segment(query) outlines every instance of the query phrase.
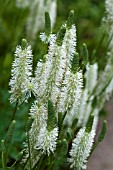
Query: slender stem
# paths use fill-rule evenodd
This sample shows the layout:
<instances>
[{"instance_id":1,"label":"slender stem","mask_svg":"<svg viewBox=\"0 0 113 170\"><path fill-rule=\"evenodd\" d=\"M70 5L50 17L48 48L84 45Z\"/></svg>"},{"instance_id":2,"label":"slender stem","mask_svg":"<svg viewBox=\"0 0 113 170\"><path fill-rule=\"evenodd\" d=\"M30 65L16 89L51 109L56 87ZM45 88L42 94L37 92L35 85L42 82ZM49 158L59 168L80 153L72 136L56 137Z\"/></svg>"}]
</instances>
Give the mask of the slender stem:
<instances>
[{"instance_id":1,"label":"slender stem","mask_svg":"<svg viewBox=\"0 0 113 170\"><path fill-rule=\"evenodd\" d=\"M18 100L17 100L15 108L13 114L11 121L12 122L15 118L16 113L18 106L19 103Z\"/></svg>"},{"instance_id":2,"label":"slender stem","mask_svg":"<svg viewBox=\"0 0 113 170\"><path fill-rule=\"evenodd\" d=\"M17 100L14 110L11 121L8 128L8 131L12 122L15 118L16 113L18 106L19 103L18 100ZM5 151L5 164L7 165L8 151L8 146L5 142L6 153Z\"/></svg>"},{"instance_id":3,"label":"slender stem","mask_svg":"<svg viewBox=\"0 0 113 170\"><path fill-rule=\"evenodd\" d=\"M12 166L8 168L13 168L17 163L17 161L16 161L12 164Z\"/></svg>"},{"instance_id":4,"label":"slender stem","mask_svg":"<svg viewBox=\"0 0 113 170\"><path fill-rule=\"evenodd\" d=\"M32 170L31 161L31 154L30 145L29 136L29 132L27 132L28 147L29 157L29 162L30 170Z\"/></svg>"},{"instance_id":5,"label":"slender stem","mask_svg":"<svg viewBox=\"0 0 113 170\"><path fill-rule=\"evenodd\" d=\"M92 58L95 58L96 54L97 54L100 47L106 35L106 33L104 32L96 48L95 53L94 53Z\"/></svg>"},{"instance_id":6,"label":"slender stem","mask_svg":"<svg viewBox=\"0 0 113 170\"><path fill-rule=\"evenodd\" d=\"M2 150L2 166L4 170L6 170L6 161L4 157L4 152Z\"/></svg>"}]
</instances>

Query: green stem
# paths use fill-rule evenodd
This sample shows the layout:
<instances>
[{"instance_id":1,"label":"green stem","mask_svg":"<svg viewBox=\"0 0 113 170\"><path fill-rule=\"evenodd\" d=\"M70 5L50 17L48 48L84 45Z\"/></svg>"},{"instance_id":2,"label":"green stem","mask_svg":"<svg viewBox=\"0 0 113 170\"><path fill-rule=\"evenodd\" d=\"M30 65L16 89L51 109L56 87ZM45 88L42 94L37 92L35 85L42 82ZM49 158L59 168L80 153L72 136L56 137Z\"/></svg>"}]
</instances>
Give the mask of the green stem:
<instances>
[{"instance_id":1,"label":"green stem","mask_svg":"<svg viewBox=\"0 0 113 170\"><path fill-rule=\"evenodd\" d=\"M96 48L95 53L93 53L93 57L91 58L95 59L96 54L97 56L98 50L99 50L102 43L106 35L106 33L104 32Z\"/></svg>"},{"instance_id":2,"label":"green stem","mask_svg":"<svg viewBox=\"0 0 113 170\"><path fill-rule=\"evenodd\" d=\"M18 102L19 104L18 100L17 100L13 114L11 121L9 125L8 130L9 130L11 124L15 117L18 106ZM8 152L8 146L6 142L5 144L6 151L5 156L5 165L7 165Z\"/></svg>"},{"instance_id":3,"label":"green stem","mask_svg":"<svg viewBox=\"0 0 113 170\"><path fill-rule=\"evenodd\" d=\"M29 157L29 162L30 170L32 170L31 161L31 154L30 145L29 136L29 132L27 132L28 147Z\"/></svg>"},{"instance_id":4,"label":"green stem","mask_svg":"<svg viewBox=\"0 0 113 170\"><path fill-rule=\"evenodd\" d=\"M17 161L15 161L12 165L12 166L8 168L12 169L17 163Z\"/></svg>"},{"instance_id":5,"label":"green stem","mask_svg":"<svg viewBox=\"0 0 113 170\"><path fill-rule=\"evenodd\" d=\"M6 161L4 157L4 152L2 150L2 166L4 170L6 170Z\"/></svg>"},{"instance_id":6,"label":"green stem","mask_svg":"<svg viewBox=\"0 0 113 170\"><path fill-rule=\"evenodd\" d=\"M12 122L15 118L16 113L18 106L19 103L18 100L17 100L15 108L13 114L11 121Z\"/></svg>"}]
</instances>

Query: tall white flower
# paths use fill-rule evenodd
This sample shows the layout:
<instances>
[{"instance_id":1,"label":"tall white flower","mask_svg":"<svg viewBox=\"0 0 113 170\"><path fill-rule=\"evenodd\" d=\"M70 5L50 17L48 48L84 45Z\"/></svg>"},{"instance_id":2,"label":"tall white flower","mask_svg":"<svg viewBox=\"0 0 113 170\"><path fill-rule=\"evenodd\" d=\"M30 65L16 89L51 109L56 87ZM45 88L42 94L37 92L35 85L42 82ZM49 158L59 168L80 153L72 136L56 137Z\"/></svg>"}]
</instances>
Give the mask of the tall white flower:
<instances>
[{"instance_id":1,"label":"tall white flower","mask_svg":"<svg viewBox=\"0 0 113 170\"><path fill-rule=\"evenodd\" d=\"M48 54L47 54L43 57L45 57L45 62L40 61L37 63L37 67L36 67L34 83L35 84L34 87L34 92L38 98L47 98L49 94L50 96L52 85L53 87L54 81L54 73L56 61L56 58L54 57L55 53L55 47L56 47L55 43L56 39L56 35L52 34L51 33L49 41L50 44L48 48Z\"/></svg>"},{"instance_id":2,"label":"tall white flower","mask_svg":"<svg viewBox=\"0 0 113 170\"><path fill-rule=\"evenodd\" d=\"M90 133L89 131L89 133L85 131L85 128L81 128L76 137L73 141L72 143L72 147L69 154L70 156L70 158L68 160L70 164L70 167L75 169L77 170L86 169L87 167L87 159L90 153L91 149L93 145L95 133L94 129L93 131L92 129Z\"/></svg>"},{"instance_id":3,"label":"tall white flower","mask_svg":"<svg viewBox=\"0 0 113 170\"><path fill-rule=\"evenodd\" d=\"M73 79L72 81L74 81L74 78L71 77L74 77L74 73L73 75L70 70L71 66L71 62L74 56L76 49L76 28L74 24L68 29L66 24L62 26L62 28L66 28L65 37L64 35L63 41L61 46L56 46L55 56L57 60L56 61L55 79L55 85L52 90L52 97L51 97L55 105L57 105L59 103L59 99L62 98L61 95L61 93L65 90L64 94L66 91L66 87L67 89L69 85L70 86L69 80ZM66 96L67 95L63 96L66 97ZM64 105L63 107L65 107ZM65 88L62 88L63 87ZM62 102L63 104L63 101Z\"/></svg>"},{"instance_id":4,"label":"tall white flower","mask_svg":"<svg viewBox=\"0 0 113 170\"><path fill-rule=\"evenodd\" d=\"M91 94L97 83L98 73L98 64L96 63L94 64L89 66L89 69L86 71L85 76L86 82L86 86L84 86L88 89L88 93L90 93Z\"/></svg>"},{"instance_id":5,"label":"tall white flower","mask_svg":"<svg viewBox=\"0 0 113 170\"><path fill-rule=\"evenodd\" d=\"M30 6L30 0L16 0L16 6L19 8L26 8Z\"/></svg>"},{"instance_id":6,"label":"tall white flower","mask_svg":"<svg viewBox=\"0 0 113 170\"><path fill-rule=\"evenodd\" d=\"M36 150L41 150L42 154L44 153L45 154L47 153L48 156L52 151L53 154L56 148L58 135L58 129L56 126L52 131L48 131L46 127L47 126L42 126L42 129L41 127L40 132L38 136L37 137L37 141L35 147Z\"/></svg>"},{"instance_id":7,"label":"tall white flower","mask_svg":"<svg viewBox=\"0 0 113 170\"><path fill-rule=\"evenodd\" d=\"M28 45L25 40L23 40L26 45L24 48L21 46L17 46L16 49L15 55L15 59L12 65L11 76L10 82L9 83L11 96L10 98L10 102L12 103L18 100L20 102L21 102L28 99L29 98L31 94L32 84L31 80L32 72L32 60L33 56L32 53L31 46Z\"/></svg>"},{"instance_id":8,"label":"tall white flower","mask_svg":"<svg viewBox=\"0 0 113 170\"><path fill-rule=\"evenodd\" d=\"M65 119L65 123L71 124L74 117L78 115L75 114L77 114L78 108L79 107L82 95L83 81L83 79L82 72L80 71L75 74L71 73L73 72L69 72L66 74L65 81L63 83L63 87L61 89L61 93L60 98L58 104L58 112L62 112L63 113L67 112Z\"/></svg>"},{"instance_id":9,"label":"tall white flower","mask_svg":"<svg viewBox=\"0 0 113 170\"><path fill-rule=\"evenodd\" d=\"M87 122L89 117L92 110L92 102L94 98L93 94L92 93L94 89L97 84L98 70L98 66L96 62L95 64L88 66L88 68L84 76L86 81L85 87L82 94L82 100L80 101L80 105L77 118L78 118L78 126L85 126Z\"/></svg>"},{"instance_id":10,"label":"tall white flower","mask_svg":"<svg viewBox=\"0 0 113 170\"><path fill-rule=\"evenodd\" d=\"M32 106L30 110L30 111L29 115L33 117L34 119L33 123L32 124L31 128L29 132L29 138L30 146L31 154L32 168L35 165L40 158L41 154L42 156L42 151L37 151L35 147L37 143L37 139L40 133L41 127L42 129L42 124L45 128L46 127L47 115L47 107L45 103L45 105L36 100ZM23 159L22 158L22 163L25 163L29 156L28 148L28 144L26 143L24 143L25 151L26 153ZM29 169L29 160L26 166L26 169Z\"/></svg>"},{"instance_id":11,"label":"tall white flower","mask_svg":"<svg viewBox=\"0 0 113 170\"><path fill-rule=\"evenodd\" d=\"M30 12L27 23L27 32L29 37L33 39L34 39L36 34L38 31L43 29L44 27L44 19L45 13L46 11L50 13L50 16L52 24L51 24L53 28L56 18L56 12L57 4L57 0L33 0L32 2L31 0L30 8Z\"/></svg>"},{"instance_id":12,"label":"tall white flower","mask_svg":"<svg viewBox=\"0 0 113 170\"><path fill-rule=\"evenodd\" d=\"M56 19L57 11L57 0L47 0L46 3L45 11L49 12L50 13L51 23L53 25L51 25L53 29Z\"/></svg>"}]
</instances>

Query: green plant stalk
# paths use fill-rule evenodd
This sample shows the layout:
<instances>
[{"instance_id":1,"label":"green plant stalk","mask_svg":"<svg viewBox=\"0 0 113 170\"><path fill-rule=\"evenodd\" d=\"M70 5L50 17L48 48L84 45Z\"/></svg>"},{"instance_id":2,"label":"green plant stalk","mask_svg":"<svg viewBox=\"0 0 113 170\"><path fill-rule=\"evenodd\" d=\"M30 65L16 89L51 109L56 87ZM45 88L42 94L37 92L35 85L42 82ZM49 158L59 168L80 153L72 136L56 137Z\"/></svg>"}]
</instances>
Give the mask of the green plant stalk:
<instances>
[{"instance_id":1,"label":"green plant stalk","mask_svg":"<svg viewBox=\"0 0 113 170\"><path fill-rule=\"evenodd\" d=\"M15 107L11 121L8 128L8 130L10 126L15 117L18 106L19 103L17 99ZM6 146L6 153L5 157L6 161L5 161L7 165L8 150L8 148L7 144L5 144Z\"/></svg>"},{"instance_id":2,"label":"green plant stalk","mask_svg":"<svg viewBox=\"0 0 113 170\"><path fill-rule=\"evenodd\" d=\"M11 122L15 119L16 111L17 113L18 104L19 104L18 100L17 100L15 108L13 114L11 121Z\"/></svg>"},{"instance_id":3,"label":"green plant stalk","mask_svg":"<svg viewBox=\"0 0 113 170\"><path fill-rule=\"evenodd\" d=\"M102 43L103 42L106 35L106 33L104 32L96 48L94 53L93 54L92 58L96 59L95 58L95 57L98 52L98 50L99 50Z\"/></svg>"},{"instance_id":4,"label":"green plant stalk","mask_svg":"<svg viewBox=\"0 0 113 170\"><path fill-rule=\"evenodd\" d=\"M11 165L10 169L12 169L17 163L17 161L16 161Z\"/></svg>"},{"instance_id":5,"label":"green plant stalk","mask_svg":"<svg viewBox=\"0 0 113 170\"><path fill-rule=\"evenodd\" d=\"M105 52L106 52L108 48L113 37L113 34L112 34L108 41L108 42L105 48Z\"/></svg>"},{"instance_id":6,"label":"green plant stalk","mask_svg":"<svg viewBox=\"0 0 113 170\"><path fill-rule=\"evenodd\" d=\"M31 154L30 145L29 136L29 132L27 130L27 134L28 146L29 158L29 162L30 170L32 170L31 161Z\"/></svg>"},{"instance_id":7,"label":"green plant stalk","mask_svg":"<svg viewBox=\"0 0 113 170\"><path fill-rule=\"evenodd\" d=\"M2 149L1 157L2 161L2 166L4 170L6 170L6 164L5 153L6 149L5 151L5 144L3 139L1 142L2 147L1 145Z\"/></svg>"},{"instance_id":8,"label":"green plant stalk","mask_svg":"<svg viewBox=\"0 0 113 170\"><path fill-rule=\"evenodd\" d=\"M51 161L55 159L52 159L51 158L51 154L49 157L50 159L48 161L48 166L47 170L51 170L53 163L53 161Z\"/></svg>"},{"instance_id":9,"label":"green plant stalk","mask_svg":"<svg viewBox=\"0 0 113 170\"><path fill-rule=\"evenodd\" d=\"M4 152L2 150L2 166L4 170L6 170L6 162L4 158Z\"/></svg>"}]
</instances>

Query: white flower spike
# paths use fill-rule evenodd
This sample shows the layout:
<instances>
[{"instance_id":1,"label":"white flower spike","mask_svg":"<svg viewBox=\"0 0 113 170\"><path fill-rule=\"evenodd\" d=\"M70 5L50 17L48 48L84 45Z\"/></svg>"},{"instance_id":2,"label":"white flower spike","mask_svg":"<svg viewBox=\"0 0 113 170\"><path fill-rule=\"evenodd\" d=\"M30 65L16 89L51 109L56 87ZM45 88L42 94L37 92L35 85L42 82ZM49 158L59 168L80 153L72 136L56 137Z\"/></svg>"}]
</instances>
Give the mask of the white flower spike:
<instances>
[{"instance_id":1,"label":"white flower spike","mask_svg":"<svg viewBox=\"0 0 113 170\"><path fill-rule=\"evenodd\" d=\"M27 44L26 40L22 40L22 46L17 46L16 49L15 55L15 59L12 65L11 76L10 82L9 83L11 96L10 98L10 102L12 103L17 101L21 103L22 102L25 100L26 100L31 96L32 82L31 83L32 79L31 77L32 75L32 59L33 57L31 48L32 47Z\"/></svg>"},{"instance_id":2,"label":"white flower spike","mask_svg":"<svg viewBox=\"0 0 113 170\"><path fill-rule=\"evenodd\" d=\"M68 160L70 164L70 167L75 169L76 170L86 169L87 167L87 159L90 154L91 148L92 148L95 134L95 131L93 130L91 130L88 134L85 130L87 129L83 128L82 127L78 133L75 139L73 140L72 147L69 154L70 154L70 158Z\"/></svg>"}]
</instances>

